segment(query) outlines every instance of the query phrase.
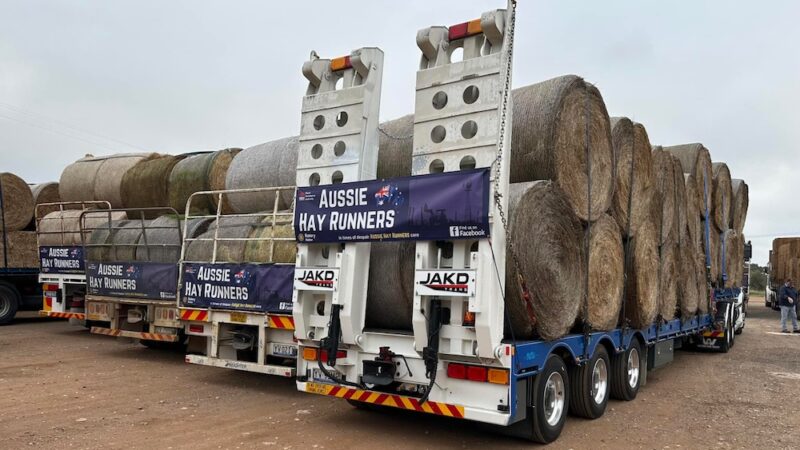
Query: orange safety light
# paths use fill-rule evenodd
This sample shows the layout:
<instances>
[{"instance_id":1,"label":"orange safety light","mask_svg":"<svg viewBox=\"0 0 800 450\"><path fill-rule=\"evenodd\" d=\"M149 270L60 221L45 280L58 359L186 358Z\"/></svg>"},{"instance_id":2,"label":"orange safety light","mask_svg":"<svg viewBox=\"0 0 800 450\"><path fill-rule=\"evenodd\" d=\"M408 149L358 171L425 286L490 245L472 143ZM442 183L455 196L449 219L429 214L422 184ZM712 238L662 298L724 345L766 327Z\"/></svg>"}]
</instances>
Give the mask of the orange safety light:
<instances>
[{"instance_id":1,"label":"orange safety light","mask_svg":"<svg viewBox=\"0 0 800 450\"><path fill-rule=\"evenodd\" d=\"M480 19L474 19L474 20L450 26L448 32L448 39L451 41L457 40L482 33L482 29Z\"/></svg>"},{"instance_id":2,"label":"orange safety light","mask_svg":"<svg viewBox=\"0 0 800 450\"><path fill-rule=\"evenodd\" d=\"M345 56L341 57L335 58L331 60L330 67L332 71L338 71L348 69L352 67L351 58L350 56Z\"/></svg>"},{"instance_id":3,"label":"orange safety light","mask_svg":"<svg viewBox=\"0 0 800 450\"><path fill-rule=\"evenodd\" d=\"M489 368L488 371L488 382L496 384L501 384L508 385L510 378L509 372L507 369L503 369Z\"/></svg>"},{"instance_id":4,"label":"orange safety light","mask_svg":"<svg viewBox=\"0 0 800 450\"><path fill-rule=\"evenodd\" d=\"M476 317L475 318L475 313L467 310L464 313L462 324L464 326L474 326Z\"/></svg>"},{"instance_id":5,"label":"orange safety light","mask_svg":"<svg viewBox=\"0 0 800 450\"><path fill-rule=\"evenodd\" d=\"M309 361L316 361L318 358L318 349L316 348L310 347L306 347L304 348L303 349L303 359Z\"/></svg>"}]
</instances>

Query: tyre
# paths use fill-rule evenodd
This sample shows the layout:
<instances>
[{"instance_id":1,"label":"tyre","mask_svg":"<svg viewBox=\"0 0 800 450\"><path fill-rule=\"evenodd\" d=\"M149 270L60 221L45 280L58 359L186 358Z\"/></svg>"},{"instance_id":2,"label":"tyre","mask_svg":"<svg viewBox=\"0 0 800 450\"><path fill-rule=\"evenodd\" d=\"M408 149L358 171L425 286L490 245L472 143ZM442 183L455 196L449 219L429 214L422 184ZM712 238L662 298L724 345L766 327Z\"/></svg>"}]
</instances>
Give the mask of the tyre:
<instances>
[{"instance_id":1,"label":"tyre","mask_svg":"<svg viewBox=\"0 0 800 450\"><path fill-rule=\"evenodd\" d=\"M564 361L558 355L550 355L547 360L543 369L536 378L532 394L533 398L533 405L530 415L532 422L532 440L544 444L552 442L558 438L565 424L569 402L569 375Z\"/></svg>"},{"instance_id":2,"label":"tyre","mask_svg":"<svg viewBox=\"0 0 800 450\"><path fill-rule=\"evenodd\" d=\"M570 366L569 370L570 392L570 412L577 416L589 419L595 419L601 417L605 412L609 397L610 383L610 360L607 351L603 345L598 345L591 359L586 363L580 366Z\"/></svg>"},{"instance_id":3,"label":"tyre","mask_svg":"<svg viewBox=\"0 0 800 450\"><path fill-rule=\"evenodd\" d=\"M641 346L638 340L633 338L627 350L611 357L611 397L619 400L630 401L636 398L641 384L642 366L643 360Z\"/></svg>"},{"instance_id":4,"label":"tyre","mask_svg":"<svg viewBox=\"0 0 800 450\"><path fill-rule=\"evenodd\" d=\"M14 318L19 307L20 301L20 296L17 290L11 285L4 283L0 283L0 325L10 323Z\"/></svg>"}]
</instances>

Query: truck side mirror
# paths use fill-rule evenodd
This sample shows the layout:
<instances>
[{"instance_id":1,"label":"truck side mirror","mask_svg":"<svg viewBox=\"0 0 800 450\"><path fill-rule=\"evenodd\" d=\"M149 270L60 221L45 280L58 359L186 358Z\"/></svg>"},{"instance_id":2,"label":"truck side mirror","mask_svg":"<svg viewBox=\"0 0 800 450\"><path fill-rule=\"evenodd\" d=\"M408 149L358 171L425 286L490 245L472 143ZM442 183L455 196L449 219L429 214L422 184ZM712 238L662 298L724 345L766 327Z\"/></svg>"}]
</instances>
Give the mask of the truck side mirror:
<instances>
[{"instance_id":1,"label":"truck side mirror","mask_svg":"<svg viewBox=\"0 0 800 450\"><path fill-rule=\"evenodd\" d=\"M744 246L744 260L749 261L752 257L752 245L751 241L748 241Z\"/></svg>"}]
</instances>

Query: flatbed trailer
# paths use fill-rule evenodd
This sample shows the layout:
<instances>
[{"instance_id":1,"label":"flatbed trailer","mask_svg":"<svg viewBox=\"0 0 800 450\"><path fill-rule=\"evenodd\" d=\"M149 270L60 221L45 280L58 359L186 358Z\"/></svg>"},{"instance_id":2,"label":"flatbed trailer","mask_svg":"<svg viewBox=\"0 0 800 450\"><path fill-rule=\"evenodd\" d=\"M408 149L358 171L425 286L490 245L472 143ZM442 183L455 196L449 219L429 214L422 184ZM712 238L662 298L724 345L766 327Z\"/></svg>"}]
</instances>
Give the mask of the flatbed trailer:
<instances>
[{"instance_id":1,"label":"flatbed trailer","mask_svg":"<svg viewBox=\"0 0 800 450\"><path fill-rule=\"evenodd\" d=\"M178 309L183 331L189 340L188 353L184 359L187 363L294 378L297 358L297 344L294 338L294 321L291 314L291 298L294 263L273 263L276 245L288 242L294 244L294 237L281 237L261 232L246 238L228 238L220 236L218 224L226 219L250 219L271 227L291 225L292 211L279 211L279 199L282 194L294 195L294 186L195 192L188 198L185 214L187 222L192 219L216 219L214 236L206 239L213 245L211 257L203 261L192 260L188 255L189 245L205 238L190 237L185 229L181 252ZM256 194L274 196L273 204L264 206L271 211L248 214L221 214L225 196ZM233 263L217 260L218 246L233 241L269 249L264 260L244 263ZM248 291L245 299L224 295L207 296L205 291L214 287L229 288L246 287ZM195 213L195 203L209 197L215 197L216 211L212 214ZM222 276L212 281L202 280L198 274L209 270ZM265 295L263 289L255 289L259 284L269 289L269 295Z\"/></svg>"},{"instance_id":2,"label":"flatbed trailer","mask_svg":"<svg viewBox=\"0 0 800 450\"><path fill-rule=\"evenodd\" d=\"M86 317L91 333L110 336L137 339L145 346L156 347L166 344L184 345L185 338L176 303L178 276L177 255L174 262L154 262L149 255L157 251L178 254L181 246L181 228L178 221L175 226L152 226L147 218L165 215L180 217L173 208L112 209L84 212L81 221L87 280ZM95 243L90 241L91 233L102 232L114 237L121 230L138 230L142 233L135 243L103 242ZM147 234L155 230L164 230L175 233L175 243L147 243ZM130 255L139 251L147 252L148 258L96 258L97 254ZM87 217L108 217L102 226L87 225ZM115 224L111 219L112 214L124 212L128 219L123 222Z\"/></svg>"},{"instance_id":3,"label":"flatbed trailer","mask_svg":"<svg viewBox=\"0 0 800 450\"><path fill-rule=\"evenodd\" d=\"M0 254L0 325L8 324L13 321L18 311L34 311L38 309L42 296L42 291L37 279L39 267L9 267L12 263L8 252L9 246L5 225L5 208L3 202L3 189L2 182L0 182L0 237L3 250Z\"/></svg>"},{"instance_id":4,"label":"flatbed trailer","mask_svg":"<svg viewBox=\"0 0 800 450\"><path fill-rule=\"evenodd\" d=\"M353 68L364 53L354 52L347 59L353 66L314 57L302 67L309 84L303 102L298 163L295 226L298 242L293 314L300 347L296 382L299 391L345 399L358 408L371 404L469 420L505 427L510 433L542 443L554 442L562 431L568 412L593 420L604 414L610 397L631 401L646 381L648 371L670 363L676 349L687 345L725 351L734 345L735 304L742 291L713 289L709 279L708 313L656 322L641 330L625 326L609 331L587 331L552 340L517 340L507 323L506 290L506 262L512 259L507 224L513 103L511 92L515 0L508 1L507 8L491 11L476 19L449 27L430 27L417 32L417 44L421 52L416 91L411 177L373 181L377 150L379 83L366 71L357 78L367 88L346 81L341 89L332 87L342 67ZM370 244L384 239L415 240L410 330L383 330L366 328L367 301L381 301L366 294L370 271ZM354 226L344 229L308 220L328 214L392 214L396 217L412 217L410 204L415 197L442 209L438 217L420 226L402 219L392 225ZM339 111L365 119L358 130L349 130L358 153L346 162L306 158L302 149L325 148L347 133L326 126ZM360 191L370 200L354 206L329 201ZM464 203L481 215L474 220L471 212L457 219ZM452 60L453 51L463 48L462 61ZM331 170L339 170L345 177L329 177ZM620 324L628 324L623 308ZM479 202L469 193L482 192ZM523 279L518 287L525 294Z\"/></svg>"}]
</instances>

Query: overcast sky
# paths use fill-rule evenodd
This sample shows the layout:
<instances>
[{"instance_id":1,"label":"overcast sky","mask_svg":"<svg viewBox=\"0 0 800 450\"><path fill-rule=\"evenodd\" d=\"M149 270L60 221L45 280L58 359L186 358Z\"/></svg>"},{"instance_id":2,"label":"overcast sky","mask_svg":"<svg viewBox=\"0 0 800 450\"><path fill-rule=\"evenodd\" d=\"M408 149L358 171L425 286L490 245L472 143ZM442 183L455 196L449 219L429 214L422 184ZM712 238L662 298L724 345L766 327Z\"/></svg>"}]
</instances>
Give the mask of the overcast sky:
<instances>
[{"instance_id":1,"label":"overcast sky","mask_svg":"<svg viewBox=\"0 0 800 450\"><path fill-rule=\"evenodd\" d=\"M444 0L366 1L70 1L0 0L0 170L16 172L30 182L57 180L64 166L87 153L102 154L147 150L169 153L247 146L298 133L300 103L306 84L299 70L312 49L326 57L343 55L360 46L379 46L386 54L380 119L390 119L413 111L414 76L420 56L414 40L417 29L432 25L449 25L477 17L484 11L505 6L503 0L481 1ZM711 150L713 160L727 162L734 178L744 178L750 186L750 211L745 232L755 245L756 262L764 263L772 237L800 233L800 210L796 209L800 169L800 86L800 3L791 1L734 2L726 1L519 1L514 83L518 87L567 73L579 74L600 87L610 114L627 116L646 125L652 144L668 145L701 141Z\"/></svg>"}]
</instances>

